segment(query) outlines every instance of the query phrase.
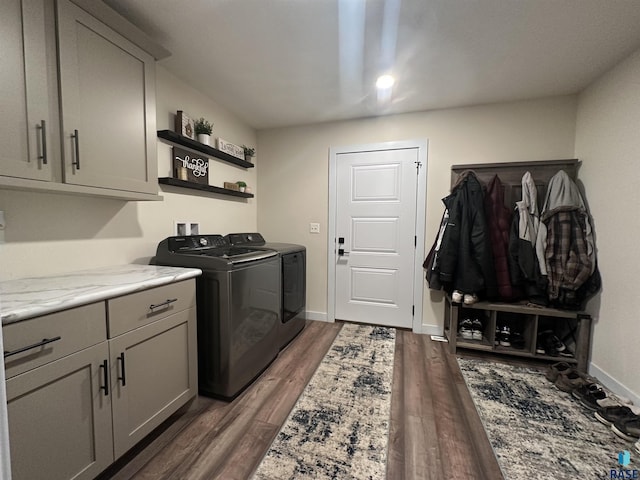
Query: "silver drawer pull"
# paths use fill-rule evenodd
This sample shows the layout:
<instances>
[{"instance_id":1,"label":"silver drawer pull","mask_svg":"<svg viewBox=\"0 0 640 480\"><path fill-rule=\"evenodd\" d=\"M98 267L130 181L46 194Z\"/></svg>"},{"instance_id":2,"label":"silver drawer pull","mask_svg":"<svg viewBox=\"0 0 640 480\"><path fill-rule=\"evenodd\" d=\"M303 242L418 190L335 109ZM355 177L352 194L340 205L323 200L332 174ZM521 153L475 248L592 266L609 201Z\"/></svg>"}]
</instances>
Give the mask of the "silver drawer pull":
<instances>
[{"instance_id":1,"label":"silver drawer pull","mask_svg":"<svg viewBox=\"0 0 640 480\"><path fill-rule=\"evenodd\" d=\"M173 299L168 299L164 302L156 305L157 304L152 304L148 307L152 312L156 309L164 307L167 307L178 300L179 299L175 298Z\"/></svg>"},{"instance_id":2,"label":"silver drawer pull","mask_svg":"<svg viewBox=\"0 0 640 480\"><path fill-rule=\"evenodd\" d=\"M62 338L59 336L53 338L47 339L46 338L39 342L16 350L10 351L4 351L4 358L18 354L50 343L60 340Z\"/></svg>"}]
</instances>

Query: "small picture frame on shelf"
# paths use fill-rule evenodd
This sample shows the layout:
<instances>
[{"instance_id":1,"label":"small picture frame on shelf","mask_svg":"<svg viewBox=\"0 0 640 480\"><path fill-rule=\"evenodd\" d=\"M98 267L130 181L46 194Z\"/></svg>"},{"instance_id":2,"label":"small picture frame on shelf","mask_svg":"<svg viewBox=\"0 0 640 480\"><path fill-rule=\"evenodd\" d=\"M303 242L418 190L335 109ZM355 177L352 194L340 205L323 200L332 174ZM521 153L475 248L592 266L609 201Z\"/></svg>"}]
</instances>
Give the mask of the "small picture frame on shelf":
<instances>
[{"instance_id":1,"label":"small picture frame on shelf","mask_svg":"<svg viewBox=\"0 0 640 480\"><path fill-rule=\"evenodd\" d=\"M195 139L195 133L194 120L187 115L181 110L177 110L175 118L175 131L180 134L191 139Z\"/></svg>"},{"instance_id":2,"label":"small picture frame on shelf","mask_svg":"<svg viewBox=\"0 0 640 480\"><path fill-rule=\"evenodd\" d=\"M208 172L209 162L207 157L197 155L174 146L173 151L173 158L174 178L195 183L209 185Z\"/></svg>"}]
</instances>

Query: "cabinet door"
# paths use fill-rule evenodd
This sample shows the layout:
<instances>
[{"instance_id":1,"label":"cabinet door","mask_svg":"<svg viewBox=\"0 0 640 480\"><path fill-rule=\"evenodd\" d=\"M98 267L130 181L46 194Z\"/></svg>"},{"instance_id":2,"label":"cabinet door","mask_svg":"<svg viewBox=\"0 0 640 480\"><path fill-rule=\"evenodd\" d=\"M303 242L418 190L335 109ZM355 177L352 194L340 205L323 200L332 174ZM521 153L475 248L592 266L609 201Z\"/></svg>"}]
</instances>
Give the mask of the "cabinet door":
<instances>
[{"instance_id":1,"label":"cabinet door","mask_svg":"<svg viewBox=\"0 0 640 480\"><path fill-rule=\"evenodd\" d=\"M156 132L155 127L155 64L151 56L68 0L58 2L58 30L62 119L62 134L65 183L157 194Z\"/></svg>"},{"instance_id":2,"label":"cabinet door","mask_svg":"<svg viewBox=\"0 0 640 480\"><path fill-rule=\"evenodd\" d=\"M104 392L105 374L103 362L108 359L107 341L14 377L6 381L7 393L12 476L14 480L92 479L113 461L111 418L111 392Z\"/></svg>"},{"instance_id":3,"label":"cabinet door","mask_svg":"<svg viewBox=\"0 0 640 480\"><path fill-rule=\"evenodd\" d=\"M0 58L0 114L2 121L0 132L0 175L41 180L51 180L53 157L50 131L53 125L50 119L49 98L50 90L47 65L47 48L45 32L45 0L1 0L0 5Z\"/></svg>"},{"instance_id":4,"label":"cabinet door","mask_svg":"<svg viewBox=\"0 0 640 480\"><path fill-rule=\"evenodd\" d=\"M112 400L114 443L114 452L117 459L189 400L197 394L196 320L195 308L191 308L109 340L113 394Z\"/></svg>"}]
</instances>

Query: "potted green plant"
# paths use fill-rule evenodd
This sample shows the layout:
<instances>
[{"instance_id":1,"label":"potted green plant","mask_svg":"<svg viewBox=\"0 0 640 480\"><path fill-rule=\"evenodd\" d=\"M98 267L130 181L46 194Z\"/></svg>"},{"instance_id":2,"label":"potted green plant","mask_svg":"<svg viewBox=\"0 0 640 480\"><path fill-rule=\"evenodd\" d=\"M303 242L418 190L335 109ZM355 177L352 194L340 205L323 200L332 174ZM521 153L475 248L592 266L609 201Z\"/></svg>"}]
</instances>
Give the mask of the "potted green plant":
<instances>
[{"instance_id":1,"label":"potted green plant","mask_svg":"<svg viewBox=\"0 0 640 480\"><path fill-rule=\"evenodd\" d=\"M245 160L249 162L251 161L251 156L252 158L255 154L255 148L248 147L244 145L243 145Z\"/></svg>"},{"instance_id":2,"label":"potted green plant","mask_svg":"<svg viewBox=\"0 0 640 480\"><path fill-rule=\"evenodd\" d=\"M206 145L210 145L210 137L212 133L213 124L202 117L194 122L194 130L197 136L197 140L201 143Z\"/></svg>"},{"instance_id":3,"label":"potted green plant","mask_svg":"<svg viewBox=\"0 0 640 480\"><path fill-rule=\"evenodd\" d=\"M244 193L247 186L247 184L243 181L240 181L236 182L236 183L239 188L239 191Z\"/></svg>"}]
</instances>

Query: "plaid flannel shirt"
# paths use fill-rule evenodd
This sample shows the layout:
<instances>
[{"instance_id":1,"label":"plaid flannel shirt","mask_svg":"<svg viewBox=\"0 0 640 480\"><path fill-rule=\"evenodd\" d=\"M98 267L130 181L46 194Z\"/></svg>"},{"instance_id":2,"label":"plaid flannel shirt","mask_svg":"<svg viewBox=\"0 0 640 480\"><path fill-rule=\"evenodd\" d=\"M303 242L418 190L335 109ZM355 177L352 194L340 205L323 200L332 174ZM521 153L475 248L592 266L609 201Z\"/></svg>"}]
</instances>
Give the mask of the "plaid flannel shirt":
<instances>
[{"instance_id":1,"label":"plaid flannel shirt","mask_svg":"<svg viewBox=\"0 0 640 480\"><path fill-rule=\"evenodd\" d=\"M548 278L548 293L551 301L559 298L561 289L575 291L587 281L592 271L592 261L588 253L586 237L587 228L584 212L575 209L558 211L548 218L547 227L547 243L545 254Z\"/></svg>"}]
</instances>

